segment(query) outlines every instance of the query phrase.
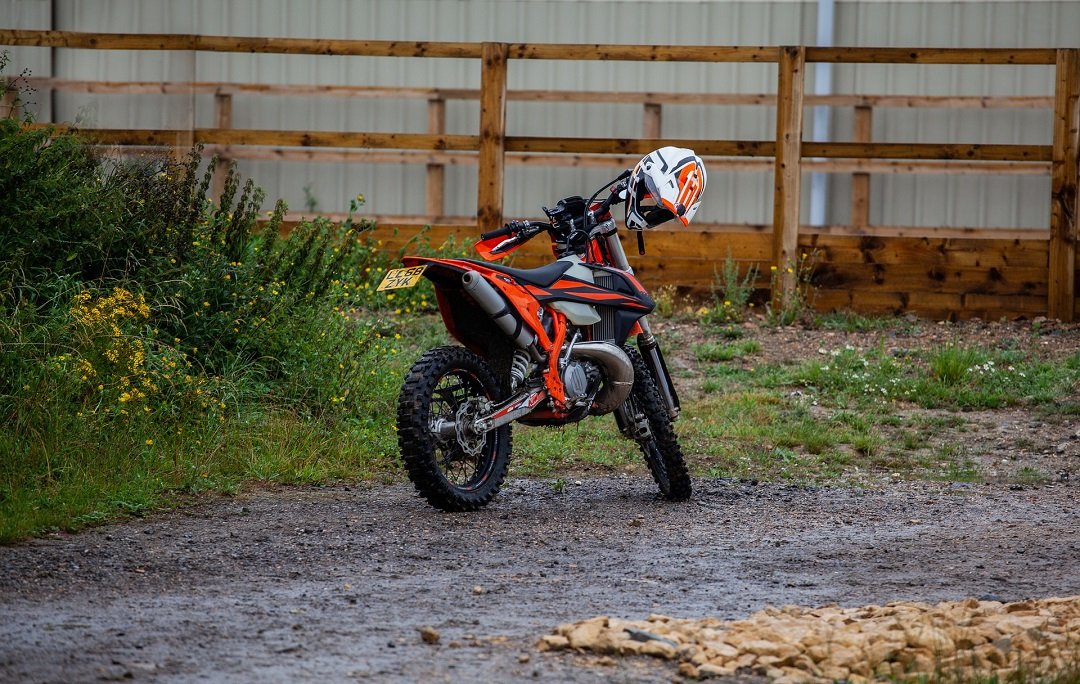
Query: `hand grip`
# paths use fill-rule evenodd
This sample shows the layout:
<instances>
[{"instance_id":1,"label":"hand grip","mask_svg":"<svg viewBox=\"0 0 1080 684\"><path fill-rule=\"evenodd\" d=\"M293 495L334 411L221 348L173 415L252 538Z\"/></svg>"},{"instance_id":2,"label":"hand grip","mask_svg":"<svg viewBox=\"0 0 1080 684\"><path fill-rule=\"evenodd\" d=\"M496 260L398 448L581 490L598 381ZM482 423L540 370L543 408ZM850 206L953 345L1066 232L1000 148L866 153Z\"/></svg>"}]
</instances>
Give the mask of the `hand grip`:
<instances>
[{"instance_id":1,"label":"hand grip","mask_svg":"<svg viewBox=\"0 0 1080 684\"><path fill-rule=\"evenodd\" d=\"M514 224L513 222L505 225L501 228L481 234L481 240L487 240L492 238L510 235L515 231Z\"/></svg>"}]
</instances>

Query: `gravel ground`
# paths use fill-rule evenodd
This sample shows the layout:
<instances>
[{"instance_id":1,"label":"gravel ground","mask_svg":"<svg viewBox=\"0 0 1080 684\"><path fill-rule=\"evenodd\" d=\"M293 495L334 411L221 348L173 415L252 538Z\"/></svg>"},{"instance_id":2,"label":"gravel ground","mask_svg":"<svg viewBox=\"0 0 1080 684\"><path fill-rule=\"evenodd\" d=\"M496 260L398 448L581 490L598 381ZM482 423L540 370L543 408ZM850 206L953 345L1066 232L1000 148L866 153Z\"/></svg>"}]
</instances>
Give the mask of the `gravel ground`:
<instances>
[{"instance_id":1,"label":"gravel ground","mask_svg":"<svg viewBox=\"0 0 1080 684\"><path fill-rule=\"evenodd\" d=\"M694 499L681 505L658 501L647 478L626 476L573 481L560 493L543 481L511 480L491 507L476 514L441 514L426 506L407 485L261 489L230 498L211 498L168 513L0 548L0 681L93 681L123 679L162 681L473 681L670 682L674 667L648 658L618 660L535 650L536 639L559 623L603 614L637 620L655 612L681 617L739 618L770 604L854 606L902 599L936 601L975 596L1007 600L1080 594L1080 487L1073 481L1036 487L895 483L878 490L826 489L698 479ZM432 626L439 641L425 644L418 630Z\"/></svg>"},{"instance_id":2,"label":"gravel ground","mask_svg":"<svg viewBox=\"0 0 1080 684\"><path fill-rule=\"evenodd\" d=\"M674 666L647 658L619 659L536 651L536 640L558 624L603 615L640 620L655 612L680 617L741 618L768 605L858 605L903 600L935 601L977 597L1007 601L1080 594L1080 476L1080 431L1072 415L1043 415L1021 408L963 413L962 425L933 435L968 447L988 484L913 483L871 478L862 488L811 488L697 479L693 500L679 505L657 500L647 475L570 479L562 492L543 481L511 480L494 503L481 513L448 515L436 512L413 494L410 484L258 489L230 498L208 497L171 512L0 548L0 681L290 681L303 680L403 682L428 681L671 682ZM743 363L792 362L837 347L905 349L945 343L1023 349L1047 359L1063 359L1080 349L1080 328L1050 321L959 324L921 323L884 332L850 333L745 324L746 336L761 343L761 351ZM685 397L694 398L701 375L691 349L704 333L693 323L661 324ZM1045 484L1020 487L1012 475L1024 466L1045 474Z\"/></svg>"}]
</instances>

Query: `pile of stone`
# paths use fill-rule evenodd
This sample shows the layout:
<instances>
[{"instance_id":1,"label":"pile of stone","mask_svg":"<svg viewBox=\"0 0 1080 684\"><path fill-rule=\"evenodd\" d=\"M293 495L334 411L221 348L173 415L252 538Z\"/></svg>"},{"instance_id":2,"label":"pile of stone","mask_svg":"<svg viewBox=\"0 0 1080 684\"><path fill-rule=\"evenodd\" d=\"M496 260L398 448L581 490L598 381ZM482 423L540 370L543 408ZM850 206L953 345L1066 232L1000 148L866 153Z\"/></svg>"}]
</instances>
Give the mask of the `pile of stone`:
<instances>
[{"instance_id":1,"label":"pile of stone","mask_svg":"<svg viewBox=\"0 0 1080 684\"><path fill-rule=\"evenodd\" d=\"M679 672L689 679L742 674L767 676L779 684L846 681L854 683L884 679L899 680L929 675L966 679L997 676L1000 682L1015 673L1042 675L1066 672L1080 673L1080 596L1009 603L971 599L935 604L900 602L856 608L824 607L811 609L793 606L764 609L743 620L727 621L711 618L692 620L653 615L643 622L604 617L561 625L537 644L541 650L575 649L610 655L646 655L679 662Z\"/></svg>"}]
</instances>

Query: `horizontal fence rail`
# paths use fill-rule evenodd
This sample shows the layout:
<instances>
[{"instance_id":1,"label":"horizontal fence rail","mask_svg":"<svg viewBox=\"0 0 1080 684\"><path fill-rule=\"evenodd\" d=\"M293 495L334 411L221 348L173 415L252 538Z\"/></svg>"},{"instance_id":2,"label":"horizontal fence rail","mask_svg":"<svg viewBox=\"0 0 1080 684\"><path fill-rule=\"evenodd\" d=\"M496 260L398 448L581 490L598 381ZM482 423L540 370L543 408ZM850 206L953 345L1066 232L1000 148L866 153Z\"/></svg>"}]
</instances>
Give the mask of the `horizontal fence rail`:
<instances>
[{"instance_id":1,"label":"horizontal fence rail","mask_svg":"<svg viewBox=\"0 0 1080 684\"><path fill-rule=\"evenodd\" d=\"M671 283L695 289L710 288L724 255L766 274L813 253L816 306L872 312L905 311L941 318L1048 315L1070 321L1080 313L1076 295L1080 62L1078 49L1025 49L673 46L521 44L298 39L159 34L104 34L0 29L0 45L119 50L169 50L306 55L469 59L479 61L481 88L468 89L176 82L108 82L32 79L35 88L90 93L213 95L215 127L174 130L83 129L83 133L103 145L127 147L206 145L206 152L222 158L424 164L427 168L426 214L414 216L380 216L376 232L387 249L403 249L416 235L418 224L430 223L427 236L434 244L449 238L467 240L502 223L504 169L507 165L630 166L642 155L662 145L686 146L730 171L771 172L775 183L772 224L695 226L653 231L648 237L649 255L631 258L636 271L648 284ZM1031 228L874 226L869 222L870 174L1035 174L1050 177L1050 226ZM689 93L508 90L507 63L517 59L602 60L776 64L776 93ZM1054 68L1053 97L1001 97L945 95L812 95L803 91L807 62L945 65L1042 65ZM245 129L233 126L232 98L275 95L417 99L428 101L428 131L411 133ZM1045 145L872 142L873 110L887 107L1037 109L1053 111L1053 136ZM643 130L638 139L506 135L507 101L632 104L643 108ZM696 105L775 107L776 136L769 140L673 140L660 134L663 107ZM799 226L800 175L805 171L852 174L851 224L842 226ZM854 108L852 142L811 142L802 140L803 114L808 105ZM477 166L479 189L476 216L443 215L444 167L455 164ZM446 134L446 103L457 100L479 101L481 113L475 135ZM546 245L527 245L517 263L528 266L551 259ZM792 276L773 284L764 276L760 284L782 297L798 285Z\"/></svg>"}]
</instances>

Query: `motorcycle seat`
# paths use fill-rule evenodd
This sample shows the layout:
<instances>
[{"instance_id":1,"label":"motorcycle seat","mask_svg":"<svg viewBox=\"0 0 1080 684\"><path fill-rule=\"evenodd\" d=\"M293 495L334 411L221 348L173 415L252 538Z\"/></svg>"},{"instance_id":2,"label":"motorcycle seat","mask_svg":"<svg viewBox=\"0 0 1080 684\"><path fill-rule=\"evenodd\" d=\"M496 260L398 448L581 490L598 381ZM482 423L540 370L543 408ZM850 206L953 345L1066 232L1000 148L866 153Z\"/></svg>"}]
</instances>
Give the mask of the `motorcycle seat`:
<instances>
[{"instance_id":1,"label":"motorcycle seat","mask_svg":"<svg viewBox=\"0 0 1080 684\"><path fill-rule=\"evenodd\" d=\"M520 282L541 287L549 287L566 273L565 272L574 264L570 261L556 261L545 266L533 269L517 269L487 262L481 262L467 259L465 260L508 275Z\"/></svg>"}]
</instances>

